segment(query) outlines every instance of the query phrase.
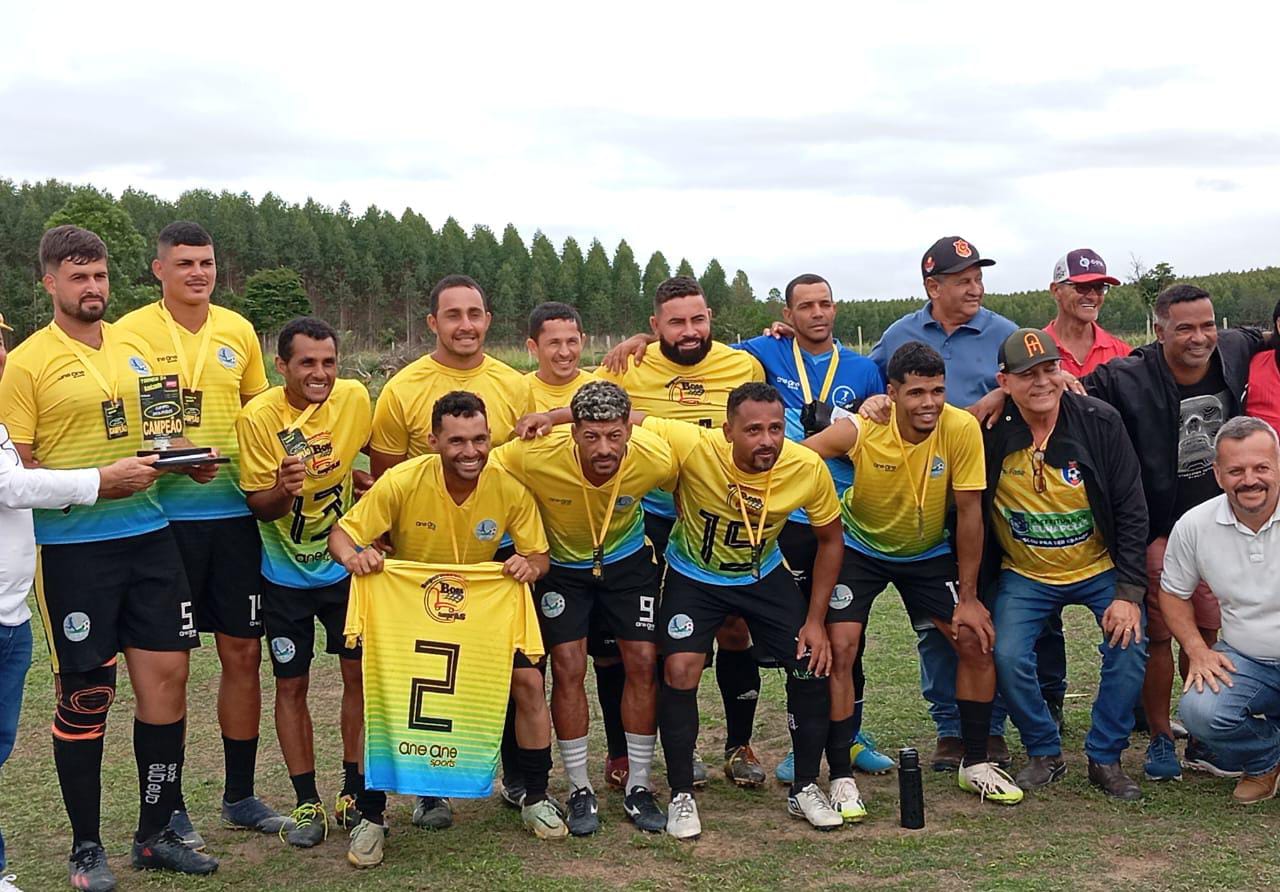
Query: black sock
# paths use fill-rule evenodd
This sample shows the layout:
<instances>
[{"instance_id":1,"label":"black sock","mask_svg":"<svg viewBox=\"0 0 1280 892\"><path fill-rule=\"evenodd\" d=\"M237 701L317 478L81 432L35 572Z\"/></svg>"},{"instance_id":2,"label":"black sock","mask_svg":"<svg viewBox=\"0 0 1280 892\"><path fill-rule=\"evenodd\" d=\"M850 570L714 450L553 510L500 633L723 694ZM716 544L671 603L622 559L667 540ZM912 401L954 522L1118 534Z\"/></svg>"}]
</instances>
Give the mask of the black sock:
<instances>
[{"instance_id":1,"label":"black sock","mask_svg":"<svg viewBox=\"0 0 1280 892\"><path fill-rule=\"evenodd\" d=\"M520 776L525 785L526 795L523 804L528 807L546 799L549 772L552 766L551 749L549 745L541 748L518 748L517 763Z\"/></svg>"},{"instance_id":2,"label":"black sock","mask_svg":"<svg viewBox=\"0 0 1280 892\"><path fill-rule=\"evenodd\" d=\"M854 695L853 730L853 737L860 733L862 725L863 707L865 692L865 676L863 664L863 658L866 642L865 628L859 642L859 648L852 669Z\"/></svg>"},{"instance_id":3,"label":"black sock","mask_svg":"<svg viewBox=\"0 0 1280 892\"><path fill-rule=\"evenodd\" d=\"M515 719L516 709L514 699L510 698L508 702L500 750L504 787L510 782L515 783L520 782L519 751L515 730Z\"/></svg>"},{"instance_id":4,"label":"black sock","mask_svg":"<svg viewBox=\"0 0 1280 892\"><path fill-rule=\"evenodd\" d=\"M698 733L699 719L697 701L697 689L675 689L664 682L659 694L658 721L670 789L673 796L680 792L693 792L693 754Z\"/></svg>"},{"instance_id":5,"label":"black sock","mask_svg":"<svg viewBox=\"0 0 1280 892\"><path fill-rule=\"evenodd\" d=\"M344 760L342 764L343 778L343 782L340 794L342 796L350 795L354 796L361 788L363 784L362 777L359 771L359 767L357 762L349 762Z\"/></svg>"},{"instance_id":6,"label":"black sock","mask_svg":"<svg viewBox=\"0 0 1280 892\"><path fill-rule=\"evenodd\" d=\"M609 759L617 759L627 755L626 739L622 723L622 700L626 677L625 666L621 662L610 665L602 665L596 661L594 668L597 684L597 695L602 714L604 729L606 736Z\"/></svg>"},{"instance_id":7,"label":"black sock","mask_svg":"<svg viewBox=\"0 0 1280 892\"><path fill-rule=\"evenodd\" d=\"M715 674L724 704L726 733L725 748L726 754L739 746L749 745L752 737L754 720L761 682L758 664L750 651L728 651L720 648L715 659Z\"/></svg>"},{"instance_id":8,"label":"black sock","mask_svg":"<svg viewBox=\"0 0 1280 892\"><path fill-rule=\"evenodd\" d=\"M304 773L290 776L290 781L294 789L298 805L309 803L317 804L321 802L316 785L316 774L314 770Z\"/></svg>"},{"instance_id":9,"label":"black sock","mask_svg":"<svg viewBox=\"0 0 1280 892\"><path fill-rule=\"evenodd\" d=\"M102 737L86 739L68 740L54 736L53 741L54 761L65 807L73 831L73 848L83 842L101 843L100 827L101 771L104 741Z\"/></svg>"},{"instance_id":10,"label":"black sock","mask_svg":"<svg viewBox=\"0 0 1280 892\"><path fill-rule=\"evenodd\" d=\"M963 765L974 765L988 760L987 746L989 729L993 706L992 701L983 702L957 699L964 750Z\"/></svg>"},{"instance_id":11,"label":"black sock","mask_svg":"<svg viewBox=\"0 0 1280 892\"><path fill-rule=\"evenodd\" d=\"M786 684L788 723L790 728L794 755L795 775L792 792L797 792L817 779L823 754L828 738L830 704L829 687L826 679L812 678L798 679L788 676Z\"/></svg>"},{"instance_id":12,"label":"black sock","mask_svg":"<svg viewBox=\"0 0 1280 892\"><path fill-rule=\"evenodd\" d=\"M259 738L255 737L247 740L235 740L222 735L226 779L224 795L224 802L235 803L255 795L255 778L256 760Z\"/></svg>"},{"instance_id":13,"label":"black sock","mask_svg":"<svg viewBox=\"0 0 1280 892\"><path fill-rule=\"evenodd\" d=\"M833 779L852 776L852 767L851 750L854 734L853 727L855 719L851 716L845 719L833 720L829 724L826 746L826 755L829 768L829 778Z\"/></svg>"},{"instance_id":14,"label":"black sock","mask_svg":"<svg viewBox=\"0 0 1280 892\"><path fill-rule=\"evenodd\" d=\"M370 790L365 786L364 775L359 773L358 768L355 777L357 786L354 792L356 803L356 807L362 818L376 824L385 825L385 810L387 801L386 792Z\"/></svg>"},{"instance_id":15,"label":"black sock","mask_svg":"<svg viewBox=\"0 0 1280 892\"><path fill-rule=\"evenodd\" d=\"M140 797L139 821L135 839L140 842L147 840L166 827L173 812L177 807L181 786L186 718L173 723L162 725L149 724L135 718L133 729L133 741L139 779Z\"/></svg>"}]
</instances>

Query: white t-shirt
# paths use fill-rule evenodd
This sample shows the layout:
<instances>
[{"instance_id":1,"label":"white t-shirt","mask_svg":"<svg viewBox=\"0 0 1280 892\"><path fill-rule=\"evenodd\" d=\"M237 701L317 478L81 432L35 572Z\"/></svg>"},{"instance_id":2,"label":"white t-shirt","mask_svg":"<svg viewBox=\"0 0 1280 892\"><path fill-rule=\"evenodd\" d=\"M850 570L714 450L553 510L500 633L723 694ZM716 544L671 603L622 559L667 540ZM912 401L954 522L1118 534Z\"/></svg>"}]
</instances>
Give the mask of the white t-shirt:
<instances>
[{"instance_id":1,"label":"white t-shirt","mask_svg":"<svg viewBox=\"0 0 1280 892\"><path fill-rule=\"evenodd\" d=\"M1241 654L1261 660L1280 660L1280 539L1280 506L1256 534L1237 520L1224 493L1190 509L1177 521L1169 535L1160 588L1180 598L1187 600L1202 579L1221 603L1222 639Z\"/></svg>"},{"instance_id":2,"label":"white t-shirt","mask_svg":"<svg viewBox=\"0 0 1280 892\"><path fill-rule=\"evenodd\" d=\"M72 470L25 469L5 426L0 423L0 625L15 626L27 621L31 615L25 600L32 587L36 560L36 549L31 508L61 509L71 505L90 505L96 502L100 476L96 469Z\"/></svg>"}]
</instances>

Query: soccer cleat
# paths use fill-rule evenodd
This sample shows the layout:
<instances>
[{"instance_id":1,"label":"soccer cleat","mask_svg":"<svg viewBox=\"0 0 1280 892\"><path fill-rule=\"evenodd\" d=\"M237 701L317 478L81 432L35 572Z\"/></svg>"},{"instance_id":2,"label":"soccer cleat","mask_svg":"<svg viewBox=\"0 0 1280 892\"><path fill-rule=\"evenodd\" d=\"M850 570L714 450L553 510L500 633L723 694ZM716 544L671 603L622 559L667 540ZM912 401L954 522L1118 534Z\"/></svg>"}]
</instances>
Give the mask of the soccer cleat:
<instances>
[{"instance_id":1,"label":"soccer cleat","mask_svg":"<svg viewBox=\"0 0 1280 892\"><path fill-rule=\"evenodd\" d=\"M230 804L224 800L221 805L221 816L224 826L237 830L249 830L264 833L279 833L282 828L293 829L292 821L268 806L258 796L250 796Z\"/></svg>"},{"instance_id":2,"label":"soccer cleat","mask_svg":"<svg viewBox=\"0 0 1280 892\"><path fill-rule=\"evenodd\" d=\"M355 803L355 798L353 794L348 793L339 795L336 800L333 817L336 826L345 830L352 830L362 819Z\"/></svg>"},{"instance_id":3,"label":"soccer cleat","mask_svg":"<svg viewBox=\"0 0 1280 892\"><path fill-rule=\"evenodd\" d=\"M795 775L794 764L794 752L789 750L783 760L779 762L775 769L775 779L780 783L789 785L794 782Z\"/></svg>"},{"instance_id":4,"label":"soccer cleat","mask_svg":"<svg viewBox=\"0 0 1280 892\"><path fill-rule=\"evenodd\" d=\"M1225 764L1219 756L1202 742L1194 738L1189 738L1184 750L1184 754L1181 764L1186 769L1208 773L1214 776L1224 778L1240 778L1244 773L1238 768Z\"/></svg>"},{"instance_id":5,"label":"soccer cleat","mask_svg":"<svg viewBox=\"0 0 1280 892\"><path fill-rule=\"evenodd\" d=\"M706 765L699 754L695 751L693 758L693 786L697 789L701 789L705 787L709 781L709 773Z\"/></svg>"},{"instance_id":6,"label":"soccer cleat","mask_svg":"<svg viewBox=\"0 0 1280 892\"><path fill-rule=\"evenodd\" d=\"M453 825L453 816L451 804L449 798L429 796L419 796L413 812L411 820L414 826L425 829L447 829Z\"/></svg>"},{"instance_id":7,"label":"soccer cleat","mask_svg":"<svg viewBox=\"0 0 1280 892\"><path fill-rule=\"evenodd\" d=\"M190 848L172 828L166 827L144 842L134 842L132 848L132 863L135 868L144 870L159 869L190 875L206 875L215 873L220 863L213 857Z\"/></svg>"},{"instance_id":8,"label":"soccer cleat","mask_svg":"<svg viewBox=\"0 0 1280 892\"><path fill-rule=\"evenodd\" d=\"M501 799L507 806L517 809L521 809L526 793L526 789L523 784L516 779L508 780L504 778L501 784L499 794Z\"/></svg>"},{"instance_id":9,"label":"soccer cleat","mask_svg":"<svg viewBox=\"0 0 1280 892\"><path fill-rule=\"evenodd\" d=\"M629 757L624 755L617 758L608 757L605 762L604 777L608 786L619 790L624 790L629 772Z\"/></svg>"},{"instance_id":10,"label":"soccer cleat","mask_svg":"<svg viewBox=\"0 0 1280 892\"><path fill-rule=\"evenodd\" d=\"M186 809L174 810L167 825L181 840L183 844L192 849L198 851L204 850L206 843L202 836L194 827Z\"/></svg>"},{"instance_id":11,"label":"soccer cleat","mask_svg":"<svg viewBox=\"0 0 1280 892\"><path fill-rule=\"evenodd\" d=\"M563 839L569 835L570 831L554 802L548 798L539 802L521 807L522 822L538 839L545 840Z\"/></svg>"},{"instance_id":12,"label":"soccer cleat","mask_svg":"<svg viewBox=\"0 0 1280 892\"><path fill-rule=\"evenodd\" d=\"M0 877L0 892L23 892L15 883L17 877L15 873Z\"/></svg>"},{"instance_id":13,"label":"soccer cleat","mask_svg":"<svg viewBox=\"0 0 1280 892\"><path fill-rule=\"evenodd\" d=\"M287 822L278 832L281 839L296 847L305 848L313 847L327 839L328 823L325 811L320 803L307 802L296 807L290 816L293 826L289 828Z\"/></svg>"},{"instance_id":14,"label":"soccer cleat","mask_svg":"<svg viewBox=\"0 0 1280 892\"><path fill-rule=\"evenodd\" d=\"M1147 749L1144 765L1144 771L1148 779L1155 781L1181 780L1181 768L1178 757L1175 744L1172 738L1163 734L1159 734L1152 738Z\"/></svg>"},{"instance_id":15,"label":"soccer cleat","mask_svg":"<svg viewBox=\"0 0 1280 892\"><path fill-rule=\"evenodd\" d=\"M788 812L793 816L803 818L813 827L821 831L830 831L843 825L844 819L833 807L826 794L813 782L798 791L788 796Z\"/></svg>"},{"instance_id":16,"label":"soccer cleat","mask_svg":"<svg viewBox=\"0 0 1280 892\"><path fill-rule=\"evenodd\" d=\"M844 822L853 823L860 823L865 819L867 812L856 783L852 777L842 777L831 781L829 798L833 809L839 814Z\"/></svg>"},{"instance_id":17,"label":"soccer cleat","mask_svg":"<svg viewBox=\"0 0 1280 892\"><path fill-rule=\"evenodd\" d=\"M667 817L658 806L652 792L642 787L632 787L631 792L624 798L624 809L629 818L636 827L644 832L655 833L661 833L665 830L667 823Z\"/></svg>"},{"instance_id":18,"label":"soccer cleat","mask_svg":"<svg viewBox=\"0 0 1280 892\"><path fill-rule=\"evenodd\" d=\"M112 892L116 887L117 881L108 864L106 853L100 844L91 842L82 842L69 856L69 881L72 888L86 892Z\"/></svg>"},{"instance_id":19,"label":"soccer cleat","mask_svg":"<svg viewBox=\"0 0 1280 892\"><path fill-rule=\"evenodd\" d=\"M587 836L593 834L599 830L600 826L598 811L598 800L595 792L586 786L573 791L569 798L567 824L570 834L577 836Z\"/></svg>"},{"instance_id":20,"label":"soccer cleat","mask_svg":"<svg viewBox=\"0 0 1280 892\"><path fill-rule=\"evenodd\" d=\"M992 760L971 765L962 765L958 772L958 784L961 789L978 794L983 801L990 801L1004 805L1015 805L1022 801L1024 794L1013 779Z\"/></svg>"},{"instance_id":21,"label":"soccer cleat","mask_svg":"<svg viewBox=\"0 0 1280 892\"><path fill-rule=\"evenodd\" d=\"M382 863L384 858L384 845L387 829L385 825L375 824L367 820L361 819L350 833L350 841L347 856L348 862L358 869L375 867Z\"/></svg>"},{"instance_id":22,"label":"soccer cleat","mask_svg":"<svg viewBox=\"0 0 1280 892\"><path fill-rule=\"evenodd\" d=\"M696 802L692 794L687 792L682 792L673 797L669 805L666 824L666 832L675 839L695 839L699 837L702 830Z\"/></svg>"},{"instance_id":23,"label":"soccer cleat","mask_svg":"<svg viewBox=\"0 0 1280 892\"><path fill-rule=\"evenodd\" d=\"M751 788L758 787L766 781L766 774L758 759L749 745L744 745L735 748L726 754L724 769L726 777L738 786Z\"/></svg>"},{"instance_id":24,"label":"soccer cleat","mask_svg":"<svg viewBox=\"0 0 1280 892\"><path fill-rule=\"evenodd\" d=\"M878 751L874 737L864 732L859 732L855 737L850 751L854 769L869 774L883 774L894 768L896 764L892 758Z\"/></svg>"}]
</instances>

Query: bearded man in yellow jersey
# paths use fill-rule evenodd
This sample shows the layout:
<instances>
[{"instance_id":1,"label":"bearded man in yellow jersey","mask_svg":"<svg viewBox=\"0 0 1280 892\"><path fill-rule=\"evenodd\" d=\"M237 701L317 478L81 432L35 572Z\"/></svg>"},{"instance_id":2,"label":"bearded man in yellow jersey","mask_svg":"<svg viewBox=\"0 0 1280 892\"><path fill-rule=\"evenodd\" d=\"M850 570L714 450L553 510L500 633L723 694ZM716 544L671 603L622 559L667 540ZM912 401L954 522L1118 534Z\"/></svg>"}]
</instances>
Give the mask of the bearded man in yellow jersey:
<instances>
[{"instance_id":1,"label":"bearded man in yellow jersey","mask_svg":"<svg viewBox=\"0 0 1280 892\"><path fill-rule=\"evenodd\" d=\"M999 349L997 381L1011 401L986 436L988 551L984 577L996 594L993 611L996 631L995 662L1003 695L1030 758L1016 779L1023 788L1039 788L1057 781L1066 773L1059 732L1037 682L1034 645L1048 621L1068 603L1090 608L1103 632L1101 676L1085 746L1089 781L1114 798L1131 801L1141 797L1139 786L1122 771L1121 758L1134 724L1134 709L1142 690L1148 656L1143 638L1148 518L1138 459L1118 410L1099 399L1067 392L1057 344L1046 331L1020 328L1007 338Z\"/></svg>"},{"instance_id":2,"label":"bearded man in yellow jersey","mask_svg":"<svg viewBox=\"0 0 1280 892\"><path fill-rule=\"evenodd\" d=\"M178 375L183 400L184 437L199 446L216 447L231 463L204 487L181 475L162 479L156 491L178 544L192 594L198 630L214 634L221 668L217 704L226 770L221 816L227 825L268 833L277 833L286 820L255 795L254 780L261 712L261 538L239 485L239 452L234 423L242 405L268 388L259 341L250 322L230 309L210 304L217 273L213 241L198 223L180 221L168 225L159 233L152 271L161 284L162 300L128 313L118 324L145 340L150 349L147 359L158 373ZM204 847L181 800L170 824L190 846Z\"/></svg>"},{"instance_id":3,"label":"bearded man in yellow jersey","mask_svg":"<svg viewBox=\"0 0 1280 892\"><path fill-rule=\"evenodd\" d=\"M659 435L631 428L631 402L619 385L595 380L582 386L569 403L573 427L560 426L541 439L512 441L493 452L493 460L508 469L534 493L551 543L551 570L535 588L543 640L549 650L553 675L552 712L565 771L571 786L567 821L573 835L589 835L599 828L598 801L587 772L589 716L584 681L592 635L606 634L615 641L625 667L625 685L620 706L628 764L624 810L641 831L661 833L667 822L653 795L648 777L656 741L656 622L658 579L652 548L645 540L642 498L656 487L672 488L677 470L670 447Z\"/></svg>"},{"instance_id":4,"label":"bearded man in yellow jersey","mask_svg":"<svg viewBox=\"0 0 1280 892\"><path fill-rule=\"evenodd\" d=\"M349 593L349 572L330 557L325 544L330 528L350 508L360 473L353 464L367 444L372 413L368 394L361 382L338 379L338 337L330 325L316 318L304 317L287 322L279 337L275 365L285 383L254 398L239 415L236 428L241 452L241 485L260 527L263 619L276 683L275 727L297 801L291 816L294 825L282 827L281 834L289 844L306 849L327 838L327 816L317 789L312 724L307 701L317 619L326 629L326 651L338 655L343 689L340 720L345 780L333 814L340 827L356 823L354 803L364 785L358 769L363 717L363 691L359 648L346 648L343 634Z\"/></svg>"},{"instance_id":5,"label":"bearded man in yellow jersey","mask_svg":"<svg viewBox=\"0 0 1280 892\"><path fill-rule=\"evenodd\" d=\"M660 283L654 295L654 315L649 319L653 336L641 336L622 343L612 351L597 374L624 387L637 410L659 417L696 423L709 429L725 423L728 394L737 386L750 381L765 382L765 372L756 358L711 339L712 314L699 283L691 277L677 276ZM726 715L725 775L737 785L755 787L763 783L766 775L750 745L760 684L759 669L750 650L751 640L745 623L738 617L729 617L717 636L716 675ZM659 555L664 554L675 517L672 498L659 490L645 499L646 533ZM695 783L701 787L706 781L706 770L695 752Z\"/></svg>"},{"instance_id":6,"label":"bearded man in yellow jersey","mask_svg":"<svg viewBox=\"0 0 1280 892\"><path fill-rule=\"evenodd\" d=\"M874 599L891 583L897 588L915 628L929 622L942 632L958 653L957 696L965 754L957 777L960 787L998 804L1020 803L1024 793L989 757L987 735L996 687L992 650L996 638L988 612L978 597L978 574L983 545L982 494L985 485L981 430L975 417L946 403L945 363L937 351L921 342L910 341L895 350L887 366L887 393L893 407L887 424L846 413L803 443L825 458L847 456L854 465L854 483L842 496L845 550L839 582L832 593L827 620L833 650L832 697L840 701L839 715L851 711L853 695L850 673ZM950 501L956 505L955 547L949 543L944 519ZM848 751L827 752L834 777L838 760L847 775Z\"/></svg>"},{"instance_id":7,"label":"bearded man in yellow jersey","mask_svg":"<svg viewBox=\"0 0 1280 892\"><path fill-rule=\"evenodd\" d=\"M123 650L135 696L134 749L138 767L140 811L132 852L134 866L195 874L213 873L218 861L188 848L168 825L181 793L189 650L199 644L191 598L176 543L153 489L119 499L67 509L35 511L35 535L43 553L36 576L36 594L55 675L56 706L52 730L55 767L73 834L68 876L74 889L111 890L117 885L100 838L101 763L106 719L116 691L117 654ZM53 300L54 320L10 353L0 387L0 415L24 464L56 469L78 468L133 456L144 443L140 390L156 382L145 341L102 321L110 299L106 246L96 234L69 224L48 230L40 241L42 284ZM212 465L203 465L198 479L212 479Z\"/></svg>"},{"instance_id":8,"label":"bearded man in yellow jersey","mask_svg":"<svg viewBox=\"0 0 1280 892\"><path fill-rule=\"evenodd\" d=\"M475 394L459 391L446 394L432 406L430 452L400 464L383 475L357 505L331 532L328 546L333 556L357 576L382 569L382 554L372 545L389 532L399 558L427 563L463 565L502 559L504 574L529 585L546 574L549 564L547 539L532 495L516 477L490 458L490 436L484 402ZM550 724L541 671L523 652L516 651L512 669L512 696L515 702L516 759L524 789L520 804L523 822L539 839L562 838L569 832L546 788L550 767ZM414 825L430 829L444 829L453 823L450 800L435 796L420 796L412 817ZM352 839L352 862L380 859L381 837L369 830L367 839ZM515 552L504 559L498 558L501 540L512 540ZM360 807L366 820L372 820L368 808Z\"/></svg>"}]
</instances>

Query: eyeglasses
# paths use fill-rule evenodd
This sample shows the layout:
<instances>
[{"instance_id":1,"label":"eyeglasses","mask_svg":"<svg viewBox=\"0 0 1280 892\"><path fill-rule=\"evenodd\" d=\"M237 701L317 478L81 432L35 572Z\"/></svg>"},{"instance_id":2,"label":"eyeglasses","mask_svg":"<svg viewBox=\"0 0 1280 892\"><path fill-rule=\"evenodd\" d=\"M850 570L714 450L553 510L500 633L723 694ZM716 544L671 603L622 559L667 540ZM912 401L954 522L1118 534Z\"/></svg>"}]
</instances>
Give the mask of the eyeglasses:
<instances>
[{"instance_id":1,"label":"eyeglasses","mask_svg":"<svg viewBox=\"0 0 1280 892\"><path fill-rule=\"evenodd\" d=\"M1080 283L1067 281L1063 283L1071 286L1077 293L1082 294L1094 293L1100 295L1104 295L1108 293L1110 285L1104 282L1096 282Z\"/></svg>"},{"instance_id":2,"label":"eyeglasses","mask_svg":"<svg viewBox=\"0 0 1280 892\"><path fill-rule=\"evenodd\" d=\"M1045 451L1037 449L1033 451L1032 456L1033 484L1034 491L1038 494L1042 494L1046 492L1047 488L1047 482L1045 476Z\"/></svg>"}]
</instances>

